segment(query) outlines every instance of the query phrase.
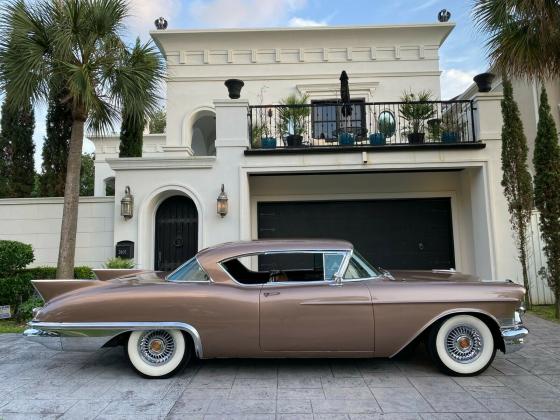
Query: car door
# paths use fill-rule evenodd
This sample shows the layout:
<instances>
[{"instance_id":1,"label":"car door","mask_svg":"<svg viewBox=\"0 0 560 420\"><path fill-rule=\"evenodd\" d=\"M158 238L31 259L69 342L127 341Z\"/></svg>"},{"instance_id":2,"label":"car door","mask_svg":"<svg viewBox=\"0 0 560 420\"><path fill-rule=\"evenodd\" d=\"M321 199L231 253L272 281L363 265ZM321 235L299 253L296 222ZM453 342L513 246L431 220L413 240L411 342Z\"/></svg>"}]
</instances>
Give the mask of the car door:
<instances>
[{"instance_id":1,"label":"car door","mask_svg":"<svg viewBox=\"0 0 560 420\"><path fill-rule=\"evenodd\" d=\"M301 275L307 279L301 281L284 274L278 277L282 280L264 284L260 293L260 345L262 350L276 352L289 351L332 352L373 352L374 329L372 300L369 289L364 281L344 281L338 284L334 279L334 273L339 270L333 268L332 261L338 258L339 266L344 259L331 255L337 253L323 253L323 278L319 280L309 280L309 276ZM288 276L289 281L285 281Z\"/></svg>"}]
</instances>

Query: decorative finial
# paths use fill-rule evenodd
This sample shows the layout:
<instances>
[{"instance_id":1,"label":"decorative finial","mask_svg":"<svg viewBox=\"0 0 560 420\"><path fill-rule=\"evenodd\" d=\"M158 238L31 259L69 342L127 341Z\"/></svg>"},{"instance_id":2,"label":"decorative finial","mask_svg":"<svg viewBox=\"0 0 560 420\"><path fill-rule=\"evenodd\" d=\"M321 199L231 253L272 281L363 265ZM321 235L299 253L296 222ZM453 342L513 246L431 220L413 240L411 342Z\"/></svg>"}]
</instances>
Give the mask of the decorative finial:
<instances>
[{"instance_id":1,"label":"decorative finial","mask_svg":"<svg viewBox=\"0 0 560 420\"><path fill-rule=\"evenodd\" d=\"M168 23L166 19L162 17L160 17L154 21L154 23L156 27L156 29L161 30L163 30L167 29L168 25Z\"/></svg>"},{"instance_id":2,"label":"decorative finial","mask_svg":"<svg viewBox=\"0 0 560 420\"><path fill-rule=\"evenodd\" d=\"M451 16L451 13L447 10L446 9L442 9L438 14L438 21L443 23L448 22Z\"/></svg>"}]
</instances>

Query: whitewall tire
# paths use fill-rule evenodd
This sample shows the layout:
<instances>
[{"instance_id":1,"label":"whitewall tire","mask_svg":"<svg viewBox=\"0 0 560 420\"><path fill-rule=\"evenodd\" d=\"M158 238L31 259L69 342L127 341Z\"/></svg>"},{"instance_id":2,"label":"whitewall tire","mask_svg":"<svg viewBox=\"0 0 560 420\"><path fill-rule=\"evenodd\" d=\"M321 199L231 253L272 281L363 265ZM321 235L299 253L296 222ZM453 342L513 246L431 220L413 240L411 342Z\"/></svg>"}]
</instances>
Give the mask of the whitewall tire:
<instances>
[{"instance_id":1,"label":"whitewall tire","mask_svg":"<svg viewBox=\"0 0 560 420\"><path fill-rule=\"evenodd\" d=\"M171 376L183 366L190 358L190 349L182 332L178 330L150 330L148 331L135 331L130 334L126 348L130 362L134 369L141 375L148 378L165 378Z\"/></svg>"},{"instance_id":2,"label":"whitewall tire","mask_svg":"<svg viewBox=\"0 0 560 420\"><path fill-rule=\"evenodd\" d=\"M496 348L492 332L486 323L479 318L469 315L457 315L448 318L432 329L428 342L429 351L441 370L452 375L463 376L470 376L480 374L489 367L495 356Z\"/></svg>"}]
</instances>

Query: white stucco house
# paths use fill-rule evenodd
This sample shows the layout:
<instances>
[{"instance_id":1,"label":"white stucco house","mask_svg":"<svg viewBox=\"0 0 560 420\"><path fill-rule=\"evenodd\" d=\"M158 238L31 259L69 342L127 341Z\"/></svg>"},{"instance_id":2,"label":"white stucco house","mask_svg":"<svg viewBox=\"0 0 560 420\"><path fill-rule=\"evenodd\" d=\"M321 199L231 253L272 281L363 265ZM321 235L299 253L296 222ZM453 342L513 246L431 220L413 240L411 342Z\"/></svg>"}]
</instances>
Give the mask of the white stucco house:
<instances>
[{"instance_id":1,"label":"white stucco house","mask_svg":"<svg viewBox=\"0 0 560 420\"><path fill-rule=\"evenodd\" d=\"M81 200L77 262L98 266L115 254L115 246L123 240L134 244L134 261L139 268L170 270L200 249L225 241L285 237L333 237L351 240L359 251L374 263L387 268L454 269L490 278L521 280L500 179L501 92L472 92L461 101L440 102L439 49L455 25L449 23L410 25L216 30L163 30L150 33L167 61L168 75L166 85L167 133L144 136L143 158L118 158L118 136L95 137L95 197ZM38 264L55 263L62 199L30 199L26 203L16 200L1 200L2 225L10 232L0 230L0 236L34 243ZM425 105L423 117L416 122L406 117L401 98L404 91L416 92L430 90L435 101ZM229 99L224 82L231 78L244 80L240 99ZM134 201L132 218L121 216L121 201L128 186ZM349 76L350 103L342 104L339 78L343 69ZM298 107L277 106L292 93L307 97L307 105ZM228 214L217 214L217 200L223 184L228 200ZM115 197L104 197L106 184L115 182ZM425 133L420 139L409 134L420 131Z\"/></svg>"}]
</instances>

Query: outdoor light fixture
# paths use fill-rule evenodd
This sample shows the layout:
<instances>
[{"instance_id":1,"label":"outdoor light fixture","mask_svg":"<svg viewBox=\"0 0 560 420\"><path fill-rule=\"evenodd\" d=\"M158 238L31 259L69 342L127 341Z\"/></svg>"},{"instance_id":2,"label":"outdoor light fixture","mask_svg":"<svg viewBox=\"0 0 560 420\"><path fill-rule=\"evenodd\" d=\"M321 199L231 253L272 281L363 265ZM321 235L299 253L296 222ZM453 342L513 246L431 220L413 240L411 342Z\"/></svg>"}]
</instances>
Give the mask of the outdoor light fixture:
<instances>
[{"instance_id":1,"label":"outdoor light fixture","mask_svg":"<svg viewBox=\"0 0 560 420\"><path fill-rule=\"evenodd\" d=\"M129 219L133 217L134 198L132 194L130 192L130 187L126 185L125 190L125 194L123 198L121 200L121 216L125 218L125 219Z\"/></svg>"},{"instance_id":2,"label":"outdoor light fixture","mask_svg":"<svg viewBox=\"0 0 560 420\"><path fill-rule=\"evenodd\" d=\"M217 212L222 218L226 216L228 212L228 197L224 189L224 184L222 184L221 187L221 191L217 199Z\"/></svg>"}]
</instances>

